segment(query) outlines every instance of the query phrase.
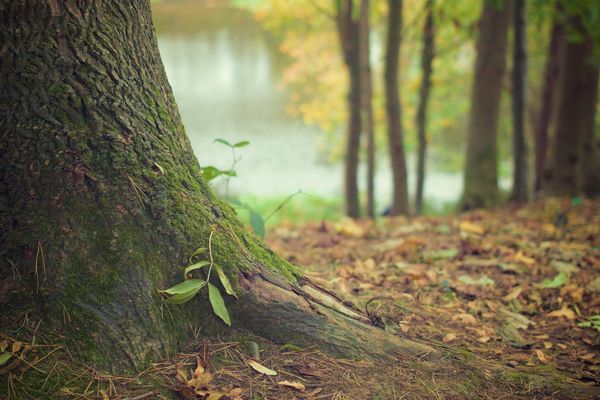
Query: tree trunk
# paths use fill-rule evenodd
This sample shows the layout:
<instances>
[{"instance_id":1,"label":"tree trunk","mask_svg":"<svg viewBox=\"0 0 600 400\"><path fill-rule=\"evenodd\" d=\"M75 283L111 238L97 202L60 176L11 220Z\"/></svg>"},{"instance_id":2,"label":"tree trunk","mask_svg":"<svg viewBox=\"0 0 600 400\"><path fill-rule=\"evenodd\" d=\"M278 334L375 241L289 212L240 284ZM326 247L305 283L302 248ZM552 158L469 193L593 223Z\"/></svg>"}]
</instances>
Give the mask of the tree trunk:
<instances>
[{"instance_id":1,"label":"tree trunk","mask_svg":"<svg viewBox=\"0 0 600 400\"><path fill-rule=\"evenodd\" d=\"M529 183L528 150L525 133L524 117L526 100L525 97L527 65L526 12L526 5L525 0L514 0L514 16L513 20L514 32L513 55L513 72L512 76L513 82L512 110L513 116L513 181L512 200L516 202L525 202L529 200Z\"/></svg>"},{"instance_id":2,"label":"tree trunk","mask_svg":"<svg viewBox=\"0 0 600 400\"><path fill-rule=\"evenodd\" d=\"M544 79L544 83L542 91L542 100L535 135L535 176L534 191L539 192L542 188L543 176L548 148L548 131L552 120L553 108L555 101L555 93L556 83L559 75L560 51L560 45L563 41L564 31L563 24L555 20L553 24L545 68Z\"/></svg>"},{"instance_id":3,"label":"tree trunk","mask_svg":"<svg viewBox=\"0 0 600 400\"><path fill-rule=\"evenodd\" d=\"M401 121L401 109L398 80L402 22L402 0L388 0L389 12L384 74L385 82L386 105L388 128L388 138L393 181L393 195L389 215L409 214L408 200L408 192L406 164L403 140L403 131Z\"/></svg>"},{"instance_id":4,"label":"tree trunk","mask_svg":"<svg viewBox=\"0 0 600 400\"><path fill-rule=\"evenodd\" d=\"M426 18L423 33L423 45L421 57L422 80L418 107L416 121L418 132L417 176L415 202L415 210L416 214L422 214L423 196L425 177L425 169L427 150L427 137L426 133L427 117L427 108L431 87L432 64L435 53L433 9L433 0L427 0L426 9Z\"/></svg>"},{"instance_id":5,"label":"tree trunk","mask_svg":"<svg viewBox=\"0 0 600 400\"><path fill-rule=\"evenodd\" d=\"M476 46L477 56L471 100L471 109L468 129L467 150L464 178L464 189L462 203L462 210L492 206L496 203L498 194L497 177L497 129L503 78L505 71L505 62L507 46L507 37L509 21L509 1L504 1L498 6L494 0L484 0L484 6L482 16L479 23L479 33Z\"/></svg>"},{"instance_id":6,"label":"tree trunk","mask_svg":"<svg viewBox=\"0 0 600 400\"><path fill-rule=\"evenodd\" d=\"M599 69L597 64L592 60L594 45L593 41L589 36L585 36L580 20L574 17L569 20L574 30L579 31L584 38L581 42L573 43L564 38L559 83L559 96L550 161L545 176L544 192L551 195L576 196L585 193L591 195L597 195L600 191L600 176L598 176L598 162L595 133L595 116L598 94Z\"/></svg>"},{"instance_id":7,"label":"tree trunk","mask_svg":"<svg viewBox=\"0 0 600 400\"><path fill-rule=\"evenodd\" d=\"M395 337L367 324L362 313L302 279L299 269L282 260L238 223L231 207L218 201L202 179L201 170L188 142L159 55L148 1L55 2L3 0L0 9L0 46L3 61L0 67L0 273L0 331L10 334L25 320L36 324L46 337L53 332L80 358L112 372L142 368L149 362L172 353L190 335L192 326L200 326L206 334L220 333L227 327L213 315L205 293L194 298L188 305L172 306L164 303L157 292L179 281L189 256L200 247L209 247L211 255L235 286L238 300L225 299L233 317L233 327L249 329L274 340L319 346L341 355L357 358L392 356L397 351L426 352L432 349Z\"/></svg>"},{"instance_id":8,"label":"tree trunk","mask_svg":"<svg viewBox=\"0 0 600 400\"><path fill-rule=\"evenodd\" d=\"M361 0L360 23L360 41L361 79L361 92L362 110L361 121L363 126L362 131L366 135L367 141L367 216L371 218L375 218L375 197L374 193L375 187L375 152L376 154L372 100L372 78L370 60L370 46L369 42L370 34L370 22L369 24L370 13L369 0Z\"/></svg>"},{"instance_id":9,"label":"tree trunk","mask_svg":"<svg viewBox=\"0 0 600 400\"><path fill-rule=\"evenodd\" d=\"M358 173L361 127L361 65L359 43L359 20L355 15L353 0L336 0L337 22L338 33L344 59L349 75L348 114L347 139L345 167L345 201L346 213L349 217L358 218L360 214L359 194L357 177Z\"/></svg>"}]
</instances>

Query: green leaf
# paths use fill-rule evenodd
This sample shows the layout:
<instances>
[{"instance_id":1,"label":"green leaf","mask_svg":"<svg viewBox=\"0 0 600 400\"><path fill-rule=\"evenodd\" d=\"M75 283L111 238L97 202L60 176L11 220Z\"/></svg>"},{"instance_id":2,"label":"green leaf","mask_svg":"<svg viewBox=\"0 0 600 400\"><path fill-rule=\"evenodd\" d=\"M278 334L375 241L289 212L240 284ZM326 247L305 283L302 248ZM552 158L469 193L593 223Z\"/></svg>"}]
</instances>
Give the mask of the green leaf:
<instances>
[{"instance_id":1,"label":"green leaf","mask_svg":"<svg viewBox=\"0 0 600 400\"><path fill-rule=\"evenodd\" d=\"M199 279L189 279L174 286L170 288L165 290L161 290L161 292L174 295L179 294L189 293L191 291L195 290L197 291L205 285L206 281Z\"/></svg>"},{"instance_id":2,"label":"green leaf","mask_svg":"<svg viewBox=\"0 0 600 400\"><path fill-rule=\"evenodd\" d=\"M4 353L0 353L0 366L1 366L8 362L12 356L12 354L8 352L2 352Z\"/></svg>"},{"instance_id":3,"label":"green leaf","mask_svg":"<svg viewBox=\"0 0 600 400\"><path fill-rule=\"evenodd\" d=\"M246 140L242 141L241 141L233 145L233 147L240 148L240 147L244 147L250 144L250 142Z\"/></svg>"},{"instance_id":4,"label":"green leaf","mask_svg":"<svg viewBox=\"0 0 600 400\"><path fill-rule=\"evenodd\" d=\"M552 280L548 279L544 279L541 283L540 285L545 288L558 288L562 286L566 283L567 279L567 275L563 272L559 272Z\"/></svg>"},{"instance_id":5,"label":"green leaf","mask_svg":"<svg viewBox=\"0 0 600 400\"><path fill-rule=\"evenodd\" d=\"M233 145L226 140L224 139L218 138L216 139L215 139L213 143L220 143L225 145L229 147L234 147L234 145Z\"/></svg>"},{"instance_id":6,"label":"green leaf","mask_svg":"<svg viewBox=\"0 0 600 400\"><path fill-rule=\"evenodd\" d=\"M197 263L196 263L185 268L184 273L184 278L187 278L188 273L194 270L202 268L208 265L210 265L210 262L208 261L201 261Z\"/></svg>"},{"instance_id":7,"label":"green leaf","mask_svg":"<svg viewBox=\"0 0 600 400\"><path fill-rule=\"evenodd\" d=\"M229 326L231 326L231 320L223 299L219 290L217 287L210 283L208 283L209 295L209 299L213 309L214 313L218 316Z\"/></svg>"},{"instance_id":8,"label":"green leaf","mask_svg":"<svg viewBox=\"0 0 600 400\"><path fill-rule=\"evenodd\" d=\"M250 223L253 230L260 238L264 238L265 236L265 226L264 221L261 215L249 207Z\"/></svg>"},{"instance_id":9,"label":"green leaf","mask_svg":"<svg viewBox=\"0 0 600 400\"><path fill-rule=\"evenodd\" d=\"M198 293L201 288L197 288L188 292L177 294L166 299L165 302L173 304L181 304L185 303L190 300Z\"/></svg>"},{"instance_id":10,"label":"green leaf","mask_svg":"<svg viewBox=\"0 0 600 400\"><path fill-rule=\"evenodd\" d=\"M206 252L206 248L202 247L201 247L197 249L190 255L189 260L191 264L193 258L202 254L205 252Z\"/></svg>"},{"instance_id":11,"label":"green leaf","mask_svg":"<svg viewBox=\"0 0 600 400\"><path fill-rule=\"evenodd\" d=\"M230 282L227 276L219 265L215 264L214 263L214 267L217 273L221 283L225 289L226 293L237 298L237 296L234 291Z\"/></svg>"}]
</instances>

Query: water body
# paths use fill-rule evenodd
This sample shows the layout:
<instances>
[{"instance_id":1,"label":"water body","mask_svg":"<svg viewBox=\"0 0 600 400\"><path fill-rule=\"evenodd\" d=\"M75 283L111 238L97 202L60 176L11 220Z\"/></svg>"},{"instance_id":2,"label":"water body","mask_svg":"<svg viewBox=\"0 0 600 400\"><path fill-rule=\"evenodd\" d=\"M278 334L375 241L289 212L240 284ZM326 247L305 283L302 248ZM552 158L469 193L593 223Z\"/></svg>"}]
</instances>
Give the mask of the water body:
<instances>
[{"instance_id":1,"label":"water body","mask_svg":"<svg viewBox=\"0 0 600 400\"><path fill-rule=\"evenodd\" d=\"M238 177L231 180L230 194L268 197L288 195L298 190L328 198L343 197L343 163L324 163L318 158L317 139L322 133L316 128L288 115L285 110L290 94L279 88L287 57L278 52L277 43L263 30L250 11L233 7L224 2L165 1L154 5L154 17L161 55L192 146L201 164L227 169L231 166L231 151L225 147L214 143L214 139L222 138L232 142L249 140L251 145L240 149L241 160L236 167ZM462 178L460 174L428 171L425 192L426 199L434 204L440 204L457 201L462 190ZM387 205L391 195L391 175L387 161L381 157L376 178L376 195L381 209ZM415 163L409 155L409 171ZM409 179L409 187L413 187L414 179ZM361 182L365 181L363 168Z\"/></svg>"}]
</instances>

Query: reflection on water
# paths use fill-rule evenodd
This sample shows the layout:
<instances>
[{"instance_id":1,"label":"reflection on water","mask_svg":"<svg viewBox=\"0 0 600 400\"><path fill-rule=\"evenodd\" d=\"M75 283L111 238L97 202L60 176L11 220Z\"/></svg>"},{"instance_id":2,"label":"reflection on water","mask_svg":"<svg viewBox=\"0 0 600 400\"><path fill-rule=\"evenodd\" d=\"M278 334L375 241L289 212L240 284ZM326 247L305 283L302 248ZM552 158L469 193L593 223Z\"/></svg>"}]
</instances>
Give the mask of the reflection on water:
<instances>
[{"instance_id":1,"label":"reflection on water","mask_svg":"<svg viewBox=\"0 0 600 400\"><path fill-rule=\"evenodd\" d=\"M327 197L342 196L342 165L324 165L317 159L317 140L318 130L286 115L284 109L288 100L288 94L278 89L286 58L277 52L277 46L261 28L249 11L234 8L223 2L185 1L163 2L154 5L154 17L162 59L189 137L201 165L213 165L227 170L231 163L231 153L223 145L213 144L214 138L224 138L231 142L249 140L251 145L240 150L242 158L237 167L238 177L231 180L230 191L235 194L249 194L261 196L287 195L301 189L305 192ZM436 202L455 201L460 193L463 181L457 174L429 173L425 195ZM378 198L382 207L390 196L390 174L385 160L381 160L376 182Z\"/></svg>"}]
</instances>

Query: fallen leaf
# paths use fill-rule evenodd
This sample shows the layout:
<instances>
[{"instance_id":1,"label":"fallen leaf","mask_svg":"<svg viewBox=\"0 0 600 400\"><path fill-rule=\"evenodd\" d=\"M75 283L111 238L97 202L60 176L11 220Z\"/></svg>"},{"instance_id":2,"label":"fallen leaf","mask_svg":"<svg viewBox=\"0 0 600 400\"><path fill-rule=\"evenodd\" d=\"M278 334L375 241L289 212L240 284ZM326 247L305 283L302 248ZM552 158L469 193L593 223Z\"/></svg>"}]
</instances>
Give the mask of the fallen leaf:
<instances>
[{"instance_id":1,"label":"fallen leaf","mask_svg":"<svg viewBox=\"0 0 600 400\"><path fill-rule=\"evenodd\" d=\"M451 318L455 321L457 321L467 325L472 324L476 324L479 322L477 318L470 314L466 313L463 313L455 315Z\"/></svg>"},{"instance_id":2,"label":"fallen leaf","mask_svg":"<svg viewBox=\"0 0 600 400\"><path fill-rule=\"evenodd\" d=\"M22 342L18 341L14 341L12 345L12 353L15 354L20 350L22 346Z\"/></svg>"},{"instance_id":3,"label":"fallen leaf","mask_svg":"<svg viewBox=\"0 0 600 400\"><path fill-rule=\"evenodd\" d=\"M543 351L539 349L537 349L534 351L537 358L543 363L547 363L548 360L547 359Z\"/></svg>"},{"instance_id":4,"label":"fallen leaf","mask_svg":"<svg viewBox=\"0 0 600 400\"><path fill-rule=\"evenodd\" d=\"M567 318L569 320L574 320L576 316L575 315L574 311L568 308L568 307L565 303L562 308L558 310L553 311L547 314L548 317L552 317L556 318L561 317Z\"/></svg>"},{"instance_id":5,"label":"fallen leaf","mask_svg":"<svg viewBox=\"0 0 600 400\"><path fill-rule=\"evenodd\" d=\"M523 263L528 265L532 265L535 264L535 259L532 258L524 255L523 256L522 252L517 252L514 257L515 260Z\"/></svg>"},{"instance_id":6,"label":"fallen leaf","mask_svg":"<svg viewBox=\"0 0 600 400\"><path fill-rule=\"evenodd\" d=\"M478 235L482 235L485 233L484 228L479 225L468 221L464 221L459 224L459 229L464 232L470 233Z\"/></svg>"},{"instance_id":7,"label":"fallen leaf","mask_svg":"<svg viewBox=\"0 0 600 400\"><path fill-rule=\"evenodd\" d=\"M304 391L305 389L305 385L302 384L302 383L294 381L289 381L286 380L277 382L279 386L280 385L290 387L291 387L300 391Z\"/></svg>"},{"instance_id":8,"label":"fallen leaf","mask_svg":"<svg viewBox=\"0 0 600 400\"><path fill-rule=\"evenodd\" d=\"M185 368L185 364L181 363L177 363L176 366L176 379L185 384L187 384L188 379L187 378L187 374Z\"/></svg>"},{"instance_id":9,"label":"fallen leaf","mask_svg":"<svg viewBox=\"0 0 600 400\"><path fill-rule=\"evenodd\" d=\"M501 298L505 302L509 302L519 297L519 296L522 292L522 288L520 287L514 288L511 292Z\"/></svg>"},{"instance_id":10,"label":"fallen leaf","mask_svg":"<svg viewBox=\"0 0 600 400\"><path fill-rule=\"evenodd\" d=\"M248 360L247 363L256 371L262 374L266 375L273 376L277 375L277 372L266 367L253 360Z\"/></svg>"},{"instance_id":11,"label":"fallen leaf","mask_svg":"<svg viewBox=\"0 0 600 400\"><path fill-rule=\"evenodd\" d=\"M448 343L456 339L457 337L457 335L453 333L447 333L442 340L444 343Z\"/></svg>"},{"instance_id":12,"label":"fallen leaf","mask_svg":"<svg viewBox=\"0 0 600 400\"><path fill-rule=\"evenodd\" d=\"M226 394L219 392L211 392L206 398L206 400L218 400Z\"/></svg>"},{"instance_id":13,"label":"fallen leaf","mask_svg":"<svg viewBox=\"0 0 600 400\"><path fill-rule=\"evenodd\" d=\"M102 389L100 389L99 392L102 397L102 400L110 400L110 399L107 393Z\"/></svg>"},{"instance_id":14,"label":"fallen leaf","mask_svg":"<svg viewBox=\"0 0 600 400\"><path fill-rule=\"evenodd\" d=\"M485 335L483 336L482 336L478 338L477 339L478 342L482 343L486 343L490 341L492 339L489 336Z\"/></svg>"}]
</instances>

